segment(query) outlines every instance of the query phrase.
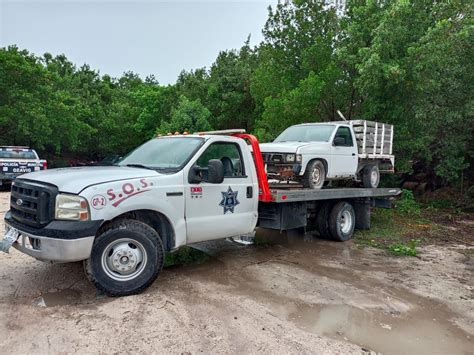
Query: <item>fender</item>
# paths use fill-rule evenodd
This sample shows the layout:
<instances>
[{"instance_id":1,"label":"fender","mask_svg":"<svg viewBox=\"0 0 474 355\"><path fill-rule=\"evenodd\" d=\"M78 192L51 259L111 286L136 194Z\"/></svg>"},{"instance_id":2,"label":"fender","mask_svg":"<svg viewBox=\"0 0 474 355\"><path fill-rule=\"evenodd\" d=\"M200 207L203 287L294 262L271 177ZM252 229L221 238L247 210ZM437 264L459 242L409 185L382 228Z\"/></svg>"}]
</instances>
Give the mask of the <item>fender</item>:
<instances>
[{"instance_id":1,"label":"fender","mask_svg":"<svg viewBox=\"0 0 474 355\"><path fill-rule=\"evenodd\" d=\"M92 220L103 220L104 223L124 214L139 210L149 210L159 213L167 218L175 233L175 246L177 247L186 244L186 225L184 216L185 205L184 196L183 177L182 172L170 175L162 175L154 177L139 178L108 182L88 187L82 191L81 196L87 199Z\"/></svg>"}]
</instances>

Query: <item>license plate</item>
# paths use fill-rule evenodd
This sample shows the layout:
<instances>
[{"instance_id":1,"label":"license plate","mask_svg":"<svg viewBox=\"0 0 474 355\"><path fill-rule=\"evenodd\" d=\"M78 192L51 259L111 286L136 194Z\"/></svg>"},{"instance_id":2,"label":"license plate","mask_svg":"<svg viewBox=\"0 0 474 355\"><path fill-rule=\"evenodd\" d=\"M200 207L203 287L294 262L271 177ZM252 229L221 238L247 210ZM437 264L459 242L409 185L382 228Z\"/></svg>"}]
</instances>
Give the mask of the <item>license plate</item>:
<instances>
[{"instance_id":1,"label":"license plate","mask_svg":"<svg viewBox=\"0 0 474 355\"><path fill-rule=\"evenodd\" d=\"M12 228L10 228L5 235L3 239L5 241L9 243L10 244L12 244L16 242L20 235L19 231L16 230Z\"/></svg>"}]
</instances>

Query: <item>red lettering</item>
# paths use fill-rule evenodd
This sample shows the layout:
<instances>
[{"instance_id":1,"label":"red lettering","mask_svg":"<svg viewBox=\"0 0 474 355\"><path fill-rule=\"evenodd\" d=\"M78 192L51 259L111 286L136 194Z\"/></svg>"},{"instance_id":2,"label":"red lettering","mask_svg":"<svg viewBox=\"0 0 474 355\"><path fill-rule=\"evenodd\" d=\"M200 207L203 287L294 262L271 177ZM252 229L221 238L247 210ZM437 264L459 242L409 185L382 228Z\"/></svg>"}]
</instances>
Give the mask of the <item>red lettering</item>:
<instances>
[{"instance_id":1,"label":"red lettering","mask_svg":"<svg viewBox=\"0 0 474 355\"><path fill-rule=\"evenodd\" d=\"M122 186L122 188L123 192L128 195L133 193L135 188L134 187L131 183L127 183Z\"/></svg>"},{"instance_id":2,"label":"red lettering","mask_svg":"<svg viewBox=\"0 0 474 355\"><path fill-rule=\"evenodd\" d=\"M147 179L141 179L140 181L141 185L143 188L147 188L149 186L147 181L145 180Z\"/></svg>"},{"instance_id":3,"label":"red lettering","mask_svg":"<svg viewBox=\"0 0 474 355\"><path fill-rule=\"evenodd\" d=\"M109 201L111 201L115 199L116 197L115 192L114 194L113 189L108 189L110 190L106 190L108 191L106 192L109 197Z\"/></svg>"}]
</instances>

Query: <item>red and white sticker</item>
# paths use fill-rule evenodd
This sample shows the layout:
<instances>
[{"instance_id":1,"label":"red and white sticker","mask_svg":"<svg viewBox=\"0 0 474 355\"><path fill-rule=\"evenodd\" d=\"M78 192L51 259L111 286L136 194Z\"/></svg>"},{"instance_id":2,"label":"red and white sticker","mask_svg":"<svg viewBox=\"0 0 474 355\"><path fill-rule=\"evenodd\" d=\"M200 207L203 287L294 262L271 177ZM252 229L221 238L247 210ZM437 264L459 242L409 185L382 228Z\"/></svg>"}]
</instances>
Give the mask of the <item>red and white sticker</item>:
<instances>
[{"instance_id":1,"label":"red and white sticker","mask_svg":"<svg viewBox=\"0 0 474 355\"><path fill-rule=\"evenodd\" d=\"M91 205L94 209L99 210L104 208L107 204L107 200L105 196L98 194L99 195L94 195L91 200Z\"/></svg>"},{"instance_id":2,"label":"red and white sticker","mask_svg":"<svg viewBox=\"0 0 474 355\"><path fill-rule=\"evenodd\" d=\"M202 187L198 187L200 186L196 187L190 187L191 198L201 198L203 193Z\"/></svg>"}]
</instances>

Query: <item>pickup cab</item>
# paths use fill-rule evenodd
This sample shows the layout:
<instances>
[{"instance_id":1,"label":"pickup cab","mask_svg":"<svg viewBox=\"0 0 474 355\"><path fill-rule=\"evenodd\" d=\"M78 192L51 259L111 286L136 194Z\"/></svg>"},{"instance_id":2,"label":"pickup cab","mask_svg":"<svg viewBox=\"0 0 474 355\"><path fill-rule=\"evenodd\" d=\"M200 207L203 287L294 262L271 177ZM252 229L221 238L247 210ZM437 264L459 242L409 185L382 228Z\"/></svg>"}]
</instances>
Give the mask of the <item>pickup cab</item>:
<instances>
[{"instance_id":1,"label":"pickup cab","mask_svg":"<svg viewBox=\"0 0 474 355\"><path fill-rule=\"evenodd\" d=\"M6 233L0 244L0 250L7 252L11 246L24 253L43 261L62 262L84 261L86 274L97 288L113 296L126 295L140 292L152 283L162 270L165 254L185 245L204 241L252 234L257 226L281 230L316 226L322 236L339 241L349 240L355 228L369 228L370 206L400 193L398 189L384 189L272 190L266 178L258 141L254 136L237 131L188 135L175 135L155 138L145 143L127 155L115 166L97 166L54 169L26 174L16 179L12 185L10 209L5 215Z\"/></svg>"},{"instance_id":2,"label":"pickup cab","mask_svg":"<svg viewBox=\"0 0 474 355\"><path fill-rule=\"evenodd\" d=\"M4 184L8 183L17 177L23 174L46 169L47 167L47 161L39 159L38 155L35 150L28 147L18 146L0 146L0 187Z\"/></svg>"},{"instance_id":3,"label":"pickup cab","mask_svg":"<svg viewBox=\"0 0 474 355\"><path fill-rule=\"evenodd\" d=\"M393 126L386 124L361 120L352 121L302 124L289 127L284 131L271 143L261 144L260 147L266 166L268 178L286 182L295 181L302 183L305 188L321 189L326 182L337 180L354 180L362 183L365 188L376 188L380 180L380 172L394 172L394 158L392 154Z\"/></svg>"}]
</instances>

